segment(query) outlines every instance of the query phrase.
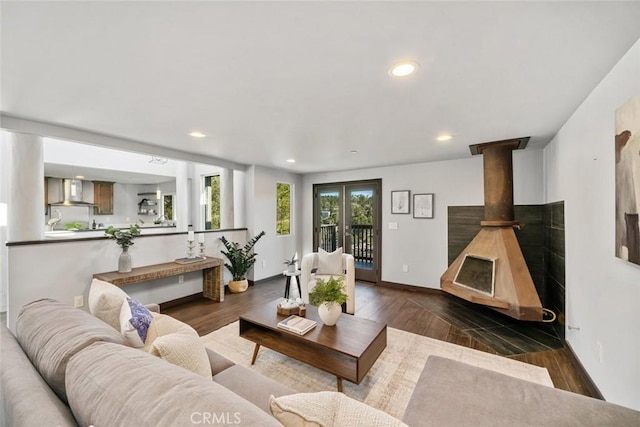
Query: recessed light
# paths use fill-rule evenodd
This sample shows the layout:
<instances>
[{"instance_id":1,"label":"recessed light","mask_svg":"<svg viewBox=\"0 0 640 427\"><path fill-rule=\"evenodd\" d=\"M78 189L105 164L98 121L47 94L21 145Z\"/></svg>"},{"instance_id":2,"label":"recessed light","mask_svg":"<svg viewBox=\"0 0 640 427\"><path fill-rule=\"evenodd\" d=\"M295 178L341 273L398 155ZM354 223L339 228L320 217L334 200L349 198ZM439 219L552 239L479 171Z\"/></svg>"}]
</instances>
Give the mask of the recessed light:
<instances>
[{"instance_id":1,"label":"recessed light","mask_svg":"<svg viewBox=\"0 0 640 427\"><path fill-rule=\"evenodd\" d=\"M75 179L83 179L86 177L82 175L77 175L76 174Z\"/></svg>"},{"instance_id":2,"label":"recessed light","mask_svg":"<svg viewBox=\"0 0 640 427\"><path fill-rule=\"evenodd\" d=\"M296 161L295 159L291 158L289 159L287 159L286 162L291 163L295 163Z\"/></svg>"},{"instance_id":3,"label":"recessed light","mask_svg":"<svg viewBox=\"0 0 640 427\"><path fill-rule=\"evenodd\" d=\"M359 152L356 150L351 150L350 153L352 154L356 154Z\"/></svg>"},{"instance_id":4,"label":"recessed light","mask_svg":"<svg viewBox=\"0 0 640 427\"><path fill-rule=\"evenodd\" d=\"M444 142L445 141L451 140L453 136L449 134L441 134L435 139L438 141Z\"/></svg>"},{"instance_id":5,"label":"recessed light","mask_svg":"<svg viewBox=\"0 0 640 427\"><path fill-rule=\"evenodd\" d=\"M412 74L417 70L419 66L417 62L411 61L403 61L393 65L389 70L389 74L394 77L404 77L408 76Z\"/></svg>"},{"instance_id":6,"label":"recessed light","mask_svg":"<svg viewBox=\"0 0 640 427\"><path fill-rule=\"evenodd\" d=\"M203 138L207 135L199 131L193 131L189 133L189 135L195 138Z\"/></svg>"}]
</instances>

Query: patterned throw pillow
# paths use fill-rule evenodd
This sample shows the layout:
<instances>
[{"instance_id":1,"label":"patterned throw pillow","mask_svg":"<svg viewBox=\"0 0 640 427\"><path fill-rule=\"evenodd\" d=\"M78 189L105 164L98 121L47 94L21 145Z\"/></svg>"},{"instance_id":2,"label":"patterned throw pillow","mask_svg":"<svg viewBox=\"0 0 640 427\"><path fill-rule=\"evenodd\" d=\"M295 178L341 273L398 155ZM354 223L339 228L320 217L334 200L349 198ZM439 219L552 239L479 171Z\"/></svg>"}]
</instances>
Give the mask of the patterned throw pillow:
<instances>
[{"instance_id":1,"label":"patterned throw pillow","mask_svg":"<svg viewBox=\"0 0 640 427\"><path fill-rule=\"evenodd\" d=\"M138 348L143 347L146 340L149 327L153 319L151 312L139 302L128 297L122 304L120 314L120 328L122 334L131 346Z\"/></svg>"}]
</instances>

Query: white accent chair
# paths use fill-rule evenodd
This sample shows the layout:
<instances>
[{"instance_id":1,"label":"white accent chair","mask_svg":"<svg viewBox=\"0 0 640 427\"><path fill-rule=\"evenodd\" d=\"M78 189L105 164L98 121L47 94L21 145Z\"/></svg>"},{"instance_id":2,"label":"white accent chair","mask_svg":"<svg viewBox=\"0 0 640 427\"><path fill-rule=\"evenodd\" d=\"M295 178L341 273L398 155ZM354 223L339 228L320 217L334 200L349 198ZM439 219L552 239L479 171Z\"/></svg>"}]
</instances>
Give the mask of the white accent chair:
<instances>
[{"instance_id":1,"label":"white accent chair","mask_svg":"<svg viewBox=\"0 0 640 427\"><path fill-rule=\"evenodd\" d=\"M301 297L306 304L309 304L309 294L315 286L315 279L327 280L332 276L337 279L340 276L344 277L344 283L345 291L348 297L346 304L346 312L350 314L355 314L355 266L354 257L350 254L342 254L342 275L334 274L325 274L321 271L315 271L318 267L318 253L314 252L306 255L302 258L301 267L301 275L299 279L301 287Z\"/></svg>"}]
</instances>

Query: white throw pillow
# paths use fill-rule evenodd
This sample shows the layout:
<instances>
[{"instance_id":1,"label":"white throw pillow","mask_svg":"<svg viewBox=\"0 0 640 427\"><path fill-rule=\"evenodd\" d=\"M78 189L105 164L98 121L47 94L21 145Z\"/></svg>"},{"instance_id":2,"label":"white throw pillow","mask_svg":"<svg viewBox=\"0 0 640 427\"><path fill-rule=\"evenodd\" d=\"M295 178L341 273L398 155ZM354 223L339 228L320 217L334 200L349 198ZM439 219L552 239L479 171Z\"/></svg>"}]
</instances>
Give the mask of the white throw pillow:
<instances>
[{"instance_id":1,"label":"white throw pillow","mask_svg":"<svg viewBox=\"0 0 640 427\"><path fill-rule=\"evenodd\" d=\"M190 335L197 338L199 337L198 333L190 326L170 316L157 313L152 313L153 319L147 332L147 337L143 347L145 351L150 352L151 344L159 337L175 333L180 333Z\"/></svg>"},{"instance_id":2,"label":"white throw pillow","mask_svg":"<svg viewBox=\"0 0 640 427\"><path fill-rule=\"evenodd\" d=\"M170 363L179 366L206 377L212 377L211 367L206 349L198 337L183 333L178 332L156 338L152 344L149 351L152 355L157 356Z\"/></svg>"},{"instance_id":3,"label":"white throw pillow","mask_svg":"<svg viewBox=\"0 0 640 427\"><path fill-rule=\"evenodd\" d=\"M127 301L128 295L118 287L110 283L102 281L97 279L93 279L90 289L88 298L88 302L90 313L107 323L120 332L120 313L123 301Z\"/></svg>"},{"instance_id":4,"label":"white throw pillow","mask_svg":"<svg viewBox=\"0 0 640 427\"><path fill-rule=\"evenodd\" d=\"M269 401L270 409L274 417L286 427L310 427L339 426L362 427L408 427L404 423L388 414L349 397L342 393L325 391L314 393L301 393L283 396L276 398L272 395Z\"/></svg>"},{"instance_id":5,"label":"white throw pillow","mask_svg":"<svg viewBox=\"0 0 640 427\"><path fill-rule=\"evenodd\" d=\"M316 273L320 275L343 275L344 273L342 257L343 251L341 247L331 253L325 252L322 248L318 248L318 268Z\"/></svg>"},{"instance_id":6,"label":"white throw pillow","mask_svg":"<svg viewBox=\"0 0 640 427\"><path fill-rule=\"evenodd\" d=\"M120 330L123 336L132 347L139 348L143 347L147 337L149 327L153 319L151 312L143 305L137 301L129 298L122 302L120 314Z\"/></svg>"}]
</instances>

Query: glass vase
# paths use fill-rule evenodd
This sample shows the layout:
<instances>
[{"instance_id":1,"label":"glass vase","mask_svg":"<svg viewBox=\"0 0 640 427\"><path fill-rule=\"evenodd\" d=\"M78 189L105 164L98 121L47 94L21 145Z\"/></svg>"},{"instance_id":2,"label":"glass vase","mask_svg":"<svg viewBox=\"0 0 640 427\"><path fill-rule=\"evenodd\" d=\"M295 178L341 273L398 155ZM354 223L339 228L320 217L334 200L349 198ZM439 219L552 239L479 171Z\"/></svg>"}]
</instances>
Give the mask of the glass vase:
<instances>
[{"instance_id":1,"label":"glass vase","mask_svg":"<svg viewBox=\"0 0 640 427\"><path fill-rule=\"evenodd\" d=\"M118 264L118 272L120 273L124 273L131 272L132 268L132 260L131 256L128 252L128 247L123 247L123 250L119 257Z\"/></svg>"}]
</instances>

